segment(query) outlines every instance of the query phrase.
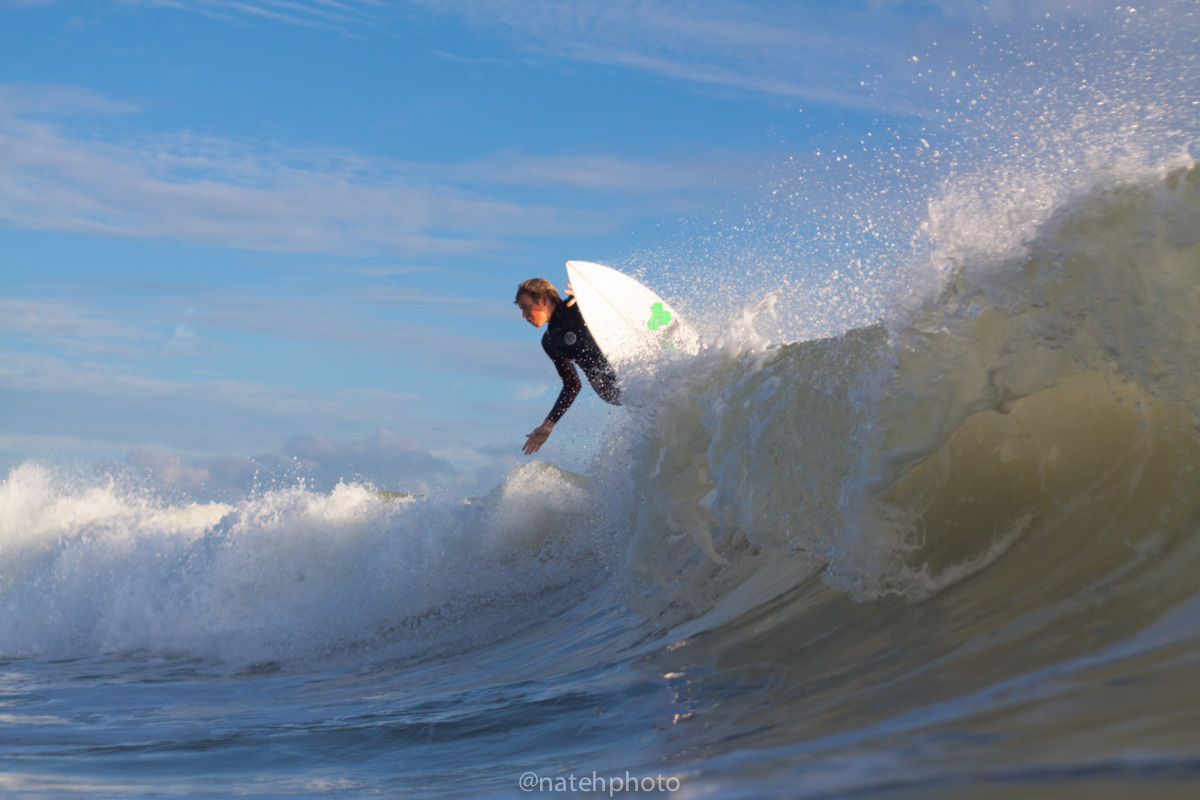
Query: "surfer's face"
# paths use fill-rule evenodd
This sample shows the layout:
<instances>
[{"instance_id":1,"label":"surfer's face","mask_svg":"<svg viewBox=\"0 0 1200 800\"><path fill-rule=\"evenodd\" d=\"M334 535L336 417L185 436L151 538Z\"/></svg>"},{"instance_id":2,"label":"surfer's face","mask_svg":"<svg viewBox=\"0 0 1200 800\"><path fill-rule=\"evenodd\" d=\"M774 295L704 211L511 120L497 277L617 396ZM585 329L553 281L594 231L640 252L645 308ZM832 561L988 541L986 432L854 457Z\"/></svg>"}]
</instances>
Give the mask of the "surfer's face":
<instances>
[{"instance_id":1,"label":"surfer's face","mask_svg":"<svg viewBox=\"0 0 1200 800\"><path fill-rule=\"evenodd\" d=\"M523 319L536 327L540 327L548 321L553 311L553 307L548 298L542 297L535 300L528 295L522 295L518 302L518 306L521 310Z\"/></svg>"}]
</instances>

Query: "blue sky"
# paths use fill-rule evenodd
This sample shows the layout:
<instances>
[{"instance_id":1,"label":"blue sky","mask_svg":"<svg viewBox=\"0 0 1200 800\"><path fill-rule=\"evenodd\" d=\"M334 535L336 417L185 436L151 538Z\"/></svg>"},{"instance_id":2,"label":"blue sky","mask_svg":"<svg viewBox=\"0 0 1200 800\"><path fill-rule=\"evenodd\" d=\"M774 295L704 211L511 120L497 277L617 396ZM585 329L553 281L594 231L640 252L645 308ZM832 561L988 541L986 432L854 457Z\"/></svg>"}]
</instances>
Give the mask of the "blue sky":
<instances>
[{"instance_id":1,"label":"blue sky","mask_svg":"<svg viewBox=\"0 0 1200 800\"><path fill-rule=\"evenodd\" d=\"M1016 56L977 43L981 26L993 41L1026 34L1049 13L1077 25L1090 5L943 2L621 2L305 0L0 0L0 469L34 458L172 463L191 479L244 473L245 457L304 460L323 475L377 473L391 489L493 481L548 410L558 389L551 366L510 302L516 283L534 275L562 281L566 259L599 261L638 273L685 308L704 305L687 286L727 286L771 245L781 265L724 300L751 303L771 281L803 280L837 260L802 203L770 205L781 189L794 195L795 158L812 168L841 169L836 153L865 151L872 135L895 157L937 146L939 106L975 91L965 82L1011 70ZM602 426L610 410L588 395L563 420L581 436ZM572 435L557 432L552 442L569 451ZM748 225L762 235L730 245Z\"/></svg>"}]
</instances>

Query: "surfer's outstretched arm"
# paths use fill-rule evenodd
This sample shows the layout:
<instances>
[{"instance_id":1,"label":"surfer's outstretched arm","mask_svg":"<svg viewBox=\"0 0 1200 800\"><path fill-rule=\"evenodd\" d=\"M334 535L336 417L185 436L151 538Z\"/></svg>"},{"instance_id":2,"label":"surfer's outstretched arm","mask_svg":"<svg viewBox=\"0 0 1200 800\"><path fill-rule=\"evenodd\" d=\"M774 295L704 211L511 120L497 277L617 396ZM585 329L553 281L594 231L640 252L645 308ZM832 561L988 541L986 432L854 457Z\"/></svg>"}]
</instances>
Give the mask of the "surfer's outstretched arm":
<instances>
[{"instance_id":1,"label":"surfer's outstretched arm","mask_svg":"<svg viewBox=\"0 0 1200 800\"><path fill-rule=\"evenodd\" d=\"M562 381L562 389L550 413L543 424L527 435L527 441L523 447L523 452L528 455L536 453L548 438L555 424L564 415L583 387L574 365L569 359L548 353Z\"/></svg>"}]
</instances>

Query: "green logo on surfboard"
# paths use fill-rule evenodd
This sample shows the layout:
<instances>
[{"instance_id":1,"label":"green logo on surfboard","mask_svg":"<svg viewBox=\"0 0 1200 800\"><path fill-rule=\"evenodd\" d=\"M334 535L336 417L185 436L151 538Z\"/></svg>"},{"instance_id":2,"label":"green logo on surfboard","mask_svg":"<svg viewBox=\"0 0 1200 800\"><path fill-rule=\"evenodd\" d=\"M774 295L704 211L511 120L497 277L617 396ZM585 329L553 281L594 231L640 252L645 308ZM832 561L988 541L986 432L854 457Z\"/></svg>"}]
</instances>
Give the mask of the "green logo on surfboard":
<instances>
[{"instance_id":1,"label":"green logo on surfboard","mask_svg":"<svg viewBox=\"0 0 1200 800\"><path fill-rule=\"evenodd\" d=\"M661 302L656 302L651 307L652 316L647 323L649 330L653 331L662 326L669 324L672 318L670 312L666 311Z\"/></svg>"}]
</instances>

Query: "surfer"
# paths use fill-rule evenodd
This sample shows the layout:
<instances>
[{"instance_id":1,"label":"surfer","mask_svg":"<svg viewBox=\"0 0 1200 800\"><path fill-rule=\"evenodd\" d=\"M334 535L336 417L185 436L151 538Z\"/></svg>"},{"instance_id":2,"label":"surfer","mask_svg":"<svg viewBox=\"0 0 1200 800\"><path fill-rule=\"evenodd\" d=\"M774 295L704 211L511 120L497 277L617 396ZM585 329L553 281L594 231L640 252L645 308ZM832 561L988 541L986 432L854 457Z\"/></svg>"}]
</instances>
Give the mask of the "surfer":
<instances>
[{"instance_id":1,"label":"surfer","mask_svg":"<svg viewBox=\"0 0 1200 800\"><path fill-rule=\"evenodd\" d=\"M582 388L575 366L581 367L589 383L601 398L613 405L620 405L620 395L615 373L604 354L597 345L576 303L569 283L567 300L563 301L555 287L546 279L534 278L520 283L514 303L521 309L523 319L536 327L547 326L542 338L542 347L554 365L562 381L562 388L552 409L542 424L528 435L523 450L526 455L536 453L548 438L555 425L571 405Z\"/></svg>"}]
</instances>

